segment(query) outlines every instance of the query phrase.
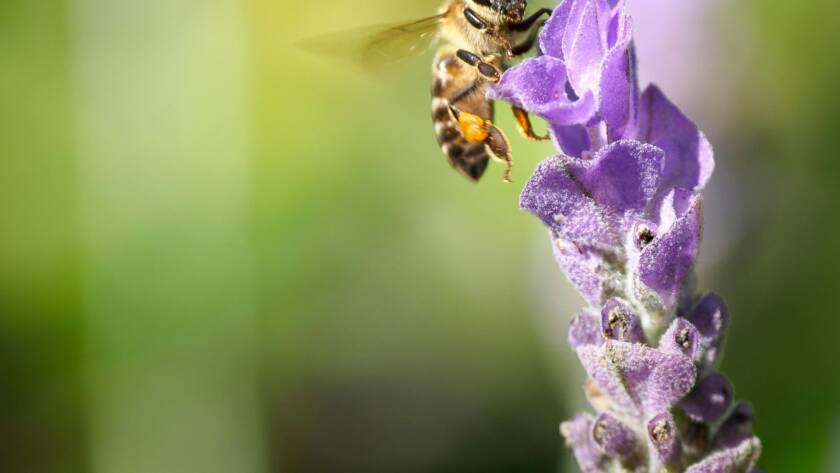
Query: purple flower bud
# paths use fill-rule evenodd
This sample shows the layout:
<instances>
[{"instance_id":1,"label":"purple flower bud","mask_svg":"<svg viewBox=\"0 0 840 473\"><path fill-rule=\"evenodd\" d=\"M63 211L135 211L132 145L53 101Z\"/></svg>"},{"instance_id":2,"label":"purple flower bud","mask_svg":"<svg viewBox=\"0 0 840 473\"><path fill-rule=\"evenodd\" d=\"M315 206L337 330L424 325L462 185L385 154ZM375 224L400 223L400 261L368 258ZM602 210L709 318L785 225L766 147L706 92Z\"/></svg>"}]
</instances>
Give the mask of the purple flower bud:
<instances>
[{"instance_id":1,"label":"purple flower bud","mask_svg":"<svg viewBox=\"0 0 840 473\"><path fill-rule=\"evenodd\" d=\"M598 345L602 343L604 339L596 316L587 310L583 310L572 318L570 325L568 339L569 337L569 344L574 348L585 345Z\"/></svg>"},{"instance_id":2,"label":"purple flower bud","mask_svg":"<svg viewBox=\"0 0 840 473\"><path fill-rule=\"evenodd\" d=\"M696 369L690 358L676 353L665 353L645 345L607 340L602 346L582 346L577 349L578 356L586 371L601 391L610 398L616 407L631 415L642 417L667 410L690 391L696 378Z\"/></svg>"},{"instance_id":3,"label":"purple flower bud","mask_svg":"<svg viewBox=\"0 0 840 473\"><path fill-rule=\"evenodd\" d=\"M708 293L700 299L689 317L689 318L698 328L704 337L713 338L719 338L724 332L728 326L729 322L729 312L727 307L723 300L716 293Z\"/></svg>"},{"instance_id":4,"label":"purple flower bud","mask_svg":"<svg viewBox=\"0 0 840 473\"><path fill-rule=\"evenodd\" d=\"M572 449L579 466L585 473L605 471L602 468L607 460L593 439L592 436L593 417L587 414L579 414L569 421L563 422L560 427L560 431L565 438L567 446Z\"/></svg>"},{"instance_id":5,"label":"purple flower bud","mask_svg":"<svg viewBox=\"0 0 840 473\"><path fill-rule=\"evenodd\" d=\"M682 448L677 427L671 414L666 411L657 415L650 420L647 425L648 439L653 451L660 462L666 465L676 465L680 460L682 453Z\"/></svg>"},{"instance_id":6,"label":"purple flower bud","mask_svg":"<svg viewBox=\"0 0 840 473\"><path fill-rule=\"evenodd\" d=\"M593 425L592 436L594 441L604 453L611 457L621 460L626 460L636 455L636 450L638 446L635 432L613 416L607 413L601 413L595 420Z\"/></svg>"},{"instance_id":7,"label":"purple flower bud","mask_svg":"<svg viewBox=\"0 0 840 473\"><path fill-rule=\"evenodd\" d=\"M712 373L700 381L694 389L680 404L685 413L693 420L699 422L714 422L722 416L731 403L733 396L733 387L726 377L718 373Z\"/></svg>"},{"instance_id":8,"label":"purple flower bud","mask_svg":"<svg viewBox=\"0 0 840 473\"><path fill-rule=\"evenodd\" d=\"M761 443L757 437L749 437L737 445L723 450L712 453L703 460L691 466L684 471L687 473L730 473L753 472L761 452Z\"/></svg>"},{"instance_id":9,"label":"purple flower bud","mask_svg":"<svg viewBox=\"0 0 840 473\"><path fill-rule=\"evenodd\" d=\"M643 340L643 334L640 321L636 314L630 309L624 300L617 298L611 298L604 306L601 312L601 328L604 337L618 341L631 342L639 342Z\"/></svg>"},{"instance_id":10,"label":"purple flower bud","mask_svg":"<svg viewBox=\"0 0 840 473\"><path fill-rule=\"evenodd\" d=\"M719 429L715 437L714 442L715 447L722 448L731 448L741 444L744 440L752 437L752 433L751 429L752 425L753 415L752 407L746 402L740 401L735 406Z\"/></svg>"},{"instance_id":11,"label":"purple flower bud","mask_svg":"<svg viewBox=\"0 0 840 473\"><path fill-rule=\"evenodd\" d=\"M660 351L669 352L680 353L694 360L700 349L700 340L698 331L692 324L685 319L681 318L676 318L660 339L659 344Z\"/></svg>"},{"instance_id":12,"label":"purple flower bud","mask_svg":"<svg viewBox=\"0 0 840 473\"><path fill-rule=\"evenodd\" d=\"M704 353L702 359L704 366L714 366L718 360L723 343L723 336L729 324L729 314L727 306L717 294L708 293L699 301L688 318L700 331Z\"/></svg>"}]
</instances>

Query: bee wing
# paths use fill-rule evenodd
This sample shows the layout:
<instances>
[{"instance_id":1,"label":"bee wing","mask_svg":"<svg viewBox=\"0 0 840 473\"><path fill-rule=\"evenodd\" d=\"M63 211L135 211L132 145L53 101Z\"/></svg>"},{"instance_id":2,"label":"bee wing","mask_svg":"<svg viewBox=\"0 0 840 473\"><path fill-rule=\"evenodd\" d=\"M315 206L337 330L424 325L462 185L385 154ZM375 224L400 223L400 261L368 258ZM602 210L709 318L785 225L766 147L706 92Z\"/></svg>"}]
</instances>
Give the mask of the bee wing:
<instances>
[{"instance_id":1,"label":"bee wing","mask_svg":"<svg viewBox=\"0 0 840 473\"><path fill-rule=\"evenodd\" d=\"M350 60L368 69L372 69L391 64L400 60L421 55L427 51L437 39L439 26L445 15L440 14L411 22L368 27L342 31L306 40L300 43L301 48L317 53Z\"/></svg>"}]
</instances>

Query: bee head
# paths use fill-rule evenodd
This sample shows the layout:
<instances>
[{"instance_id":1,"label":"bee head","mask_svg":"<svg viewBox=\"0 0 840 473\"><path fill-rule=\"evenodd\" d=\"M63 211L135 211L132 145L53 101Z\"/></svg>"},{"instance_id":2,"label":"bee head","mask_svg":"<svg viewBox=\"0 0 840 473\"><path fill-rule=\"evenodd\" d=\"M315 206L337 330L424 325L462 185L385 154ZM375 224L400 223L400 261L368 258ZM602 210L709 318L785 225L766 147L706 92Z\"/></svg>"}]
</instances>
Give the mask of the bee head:
<instances>
[{"instance_id":1,"label":"bee head","mask_svg":"<svg viewBox=\"0 0 840 473\"><path fill-rule=\"evenodd\" d=\"M494 4L494 8L504 16L516 21L521 20L524 16L525 11L527 7L527 0L494 0L492 3Z\"/></svg>"},{"instance_id":2,"label":"bee head","mask_svg":"<svg viewBox=\"0 0 840 473\"><path fill-rule=\"evenodd\" d=\"M489 8L498 14L502 17L509 19L513 21L518 21L524 18L524 14L527 7L527 0L474 0L479 4Z\"/></svg>"}]
</instances>

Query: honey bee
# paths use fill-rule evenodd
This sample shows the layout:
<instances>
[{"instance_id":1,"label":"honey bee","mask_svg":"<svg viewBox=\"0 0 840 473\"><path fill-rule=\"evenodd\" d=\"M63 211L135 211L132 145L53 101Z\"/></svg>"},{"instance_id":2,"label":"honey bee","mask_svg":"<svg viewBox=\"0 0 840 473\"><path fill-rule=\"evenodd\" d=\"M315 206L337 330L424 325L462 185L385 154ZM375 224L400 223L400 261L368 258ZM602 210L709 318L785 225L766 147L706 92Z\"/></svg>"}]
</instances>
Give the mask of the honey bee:
<instances>
[{"instance_id":1,"label":"honey bee","mask_svg":"<svg viewBox=\"0 0 840 473\"><path fill-rule=\"evenodd\" d=\"M493 124L494 102L485 98L489 85L500 80L503 72L510 67L514 59L527 53L533 48L545 15L550 15L552 9L542 8L526 17L527 0L446 0L434 16L406 23L355 32L364 38L357 58L364 66L371 68L421 54L440 41L433 63L432 114L436 137L442 151L452 166L471 181L478 181L485 172L490 157L505 165L504 180L510 183L511 161L511 146L505 134ZM526 112L514 106L513 111L521 134L526 138L540 140L548 137L536 135ZM342 33L327 38L326 44L351 43L350 34Z\"/></svg>"}]
</instances>

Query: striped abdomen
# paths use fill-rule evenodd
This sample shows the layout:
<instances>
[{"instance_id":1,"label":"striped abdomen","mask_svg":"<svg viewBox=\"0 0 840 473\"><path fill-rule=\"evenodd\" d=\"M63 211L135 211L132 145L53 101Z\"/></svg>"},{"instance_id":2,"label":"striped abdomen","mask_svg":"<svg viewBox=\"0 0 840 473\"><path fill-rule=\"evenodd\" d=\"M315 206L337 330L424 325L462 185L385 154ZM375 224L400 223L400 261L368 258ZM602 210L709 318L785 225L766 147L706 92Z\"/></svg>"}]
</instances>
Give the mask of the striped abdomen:
<instances>
[{"instance_id":1,"label":"striped abdomen","mask_svg":"<svg viewBox=\"0 0 840 473\"><path fill-rule=\"evenodd\" d=\"M487 167L489 156L484 144L468 142L462 135L449 110L450 102L463 90L470 90L468 94L459 99L455 105L462 110L491 121L493 113L493 104L485 98L487 83L481 80L472 90L468 89L476 80L477 76L473 68L465 64L456 57L454 48L442 47L437 53L433 66L434 81L432 91L433 121L438 142L443 152L453 167L472 180L479 180Z\"/></svg>"}]
</instances>

